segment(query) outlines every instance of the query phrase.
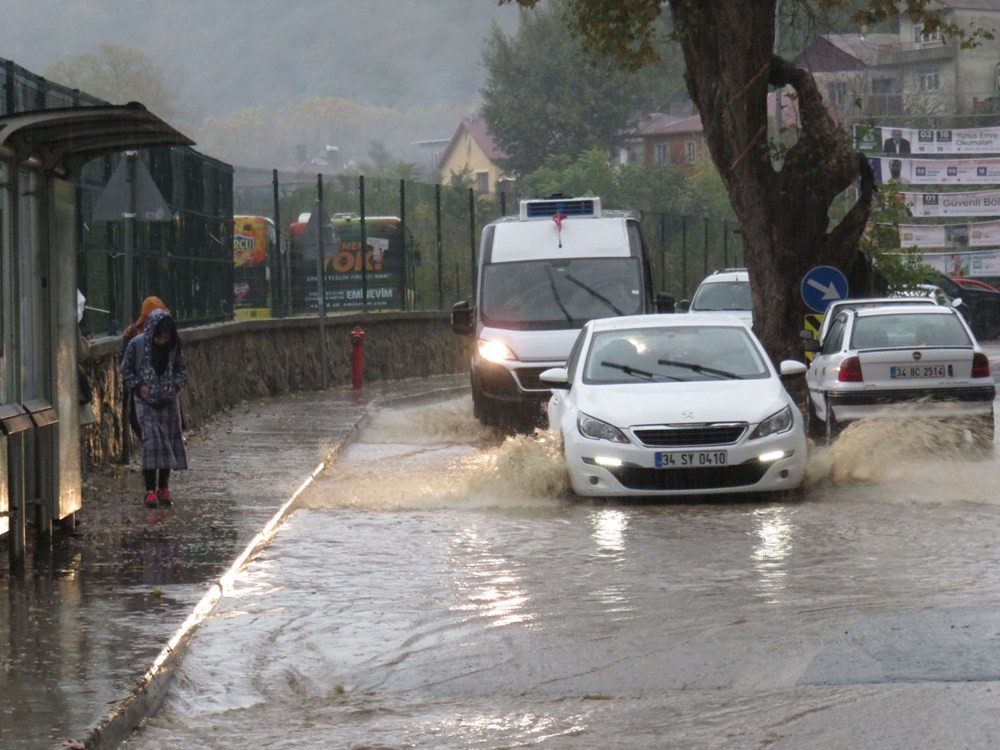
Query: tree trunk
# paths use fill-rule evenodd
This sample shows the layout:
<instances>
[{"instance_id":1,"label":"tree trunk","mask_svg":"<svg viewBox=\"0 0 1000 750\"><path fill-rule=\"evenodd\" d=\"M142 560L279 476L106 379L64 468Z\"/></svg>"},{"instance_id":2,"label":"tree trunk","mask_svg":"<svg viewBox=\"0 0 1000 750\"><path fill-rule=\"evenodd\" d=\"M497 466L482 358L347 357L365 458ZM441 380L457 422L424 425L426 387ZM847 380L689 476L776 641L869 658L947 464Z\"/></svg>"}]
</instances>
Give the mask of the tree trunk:
<instances>
[{"instance_id":1,"label":"tree trunk","mask_svg":"<svg viewBox=\"0 0 1000 750\"><path fill-rule=\"evenodd\" d=\"M831 265L850 275L858 258L858 242L864 230L873 197L874 178L866 158L854 150L845 132L833 121L810 74L773 55L776 0L737 2L730 0L670 0L672 14L685 59L688 90L700 113L709 150L724 182L741 227L743 248L752 288L755 330L775 362L788 358L803 359L799 336L808 310L800 294L803 275L816 265ZM797 97L801 125L798 140L786 153L780 172L773 167L768 132L767 94L770 86L792 86ZM830 228L829 210L834 199L858 180L858 200L838 226Z\"/></svg>"}]
</instances>

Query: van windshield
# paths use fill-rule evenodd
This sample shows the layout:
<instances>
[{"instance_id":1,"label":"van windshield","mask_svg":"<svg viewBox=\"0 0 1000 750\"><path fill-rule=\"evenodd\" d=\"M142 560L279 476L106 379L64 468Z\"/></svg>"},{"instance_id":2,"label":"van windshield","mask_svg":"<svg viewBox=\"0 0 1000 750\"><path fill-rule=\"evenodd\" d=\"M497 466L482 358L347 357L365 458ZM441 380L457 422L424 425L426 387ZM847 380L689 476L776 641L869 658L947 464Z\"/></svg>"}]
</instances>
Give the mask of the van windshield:
<instances>
[{"instance_id":1,"label":"van windshield","mask_svg":"<svg viewBox=\"0 0 1000 750\"><path fill-rule=\"evenodd\" d=\"M643 303L641 271L639 259L632 257L545 260L488 264L484 266L480 296L482 322L490 327L525 329L554 329L579 328L590 319L643 313Z\"/></svg>"}]
</instances>

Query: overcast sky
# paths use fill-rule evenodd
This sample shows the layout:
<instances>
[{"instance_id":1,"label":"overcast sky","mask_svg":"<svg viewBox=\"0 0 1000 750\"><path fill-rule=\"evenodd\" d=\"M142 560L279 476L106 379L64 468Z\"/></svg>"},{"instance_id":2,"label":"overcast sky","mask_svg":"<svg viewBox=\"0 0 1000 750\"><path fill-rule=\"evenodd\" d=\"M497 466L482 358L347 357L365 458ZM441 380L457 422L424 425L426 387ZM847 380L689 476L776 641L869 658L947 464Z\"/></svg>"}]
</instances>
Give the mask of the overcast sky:
<instances>
[{"instance_id":1,"label":"overcast sky","mask_svg":"<svg viewBox=\"0 0 1000 750\"><path fill-rule=\"evenodd\" d=\"M477 101L484 75L481 64L482 41L495 20L508 32L516 29L519 10L513 6L499 7L495 0L2 0L4 20L0 27L0 55L38 74L56 60L84 52L96 52L103 42L140 49L164 75L186 111L196 117L217 116L258 104L279 103L311 96L338 96L397 109L440 101L462 104Z\"/></svg>"}]
</instances>

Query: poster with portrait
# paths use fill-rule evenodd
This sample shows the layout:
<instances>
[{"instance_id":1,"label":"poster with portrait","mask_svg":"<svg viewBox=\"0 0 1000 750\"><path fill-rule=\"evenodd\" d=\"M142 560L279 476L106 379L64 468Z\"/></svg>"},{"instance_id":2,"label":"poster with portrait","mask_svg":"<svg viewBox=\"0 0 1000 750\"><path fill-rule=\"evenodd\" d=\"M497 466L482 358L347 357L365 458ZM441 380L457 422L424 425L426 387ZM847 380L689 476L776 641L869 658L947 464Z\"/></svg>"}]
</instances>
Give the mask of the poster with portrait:
<instances>
[{"instance_id":1,"label":"poster with portrait","mask_svg":"<svg viewBox=\"0 0 1000 750\"><path fill-rule=\"evenodd\" d=\"M1000 128L995 127L948 129L916 129L887 125L871 126L855 125L853 131L856 148L867 153L874 153L905 155L983 155L1000 153Z\"/></svg>"},{"instance_id":2,"label":"poster with portrait","mask_svg":"<svg viewBox=\"0 0 1000 750\"><path fill-rule=\"evenodd\" d=\"M885 183L891 179L904 184L946 185L953 184L1000 184L1000 158L978 159L920 159L889 157L869 157L877 181Z\"/></svg>"}]
</instances>

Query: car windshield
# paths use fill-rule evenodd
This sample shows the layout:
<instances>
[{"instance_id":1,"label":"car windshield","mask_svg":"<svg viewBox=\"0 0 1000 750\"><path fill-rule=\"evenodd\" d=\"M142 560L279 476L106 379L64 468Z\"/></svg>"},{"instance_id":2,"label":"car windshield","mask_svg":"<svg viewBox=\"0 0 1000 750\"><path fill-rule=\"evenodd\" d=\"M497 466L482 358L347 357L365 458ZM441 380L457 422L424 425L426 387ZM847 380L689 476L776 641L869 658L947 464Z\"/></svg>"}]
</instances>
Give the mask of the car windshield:
<instances>
[{"instance_id":1,"label":"car windshield","mask_svg":"<svg viewBox=\"0 0 1000 750\"><path fill-rule=\"evenodd\" d=\"M734 310L752 310L752 302L749 281L732 281L730 282L714 282L701 284L695 294L690 306L690 310L705 311Z\"/></svg>"},{"instance_id":2,"label":"car windshield","mask_svg":"<svg viewBox=\"0 0 1000 750\"><path fill-rule=\"evenodd\" d=\"M671 382L711 381L741 379L766 378L769 374L763 355L746 329L733 326L671 326L598 332L593 336L584 368L583 382L594 384L632 383L644 381Z\"/></svg>"},{"instance_id":3,"label":"car windshield","mask_svg":"<svg viewBox=\"0 0 1000 750\"><path fill-rule=\"evenodd\" d=\"M484 323L492 327L526 329L553 329L578 328L591 319L641 313L643 297L639 260L633 257L568 259L490 264L484 266L480 294L481 313Z\"/></svg>"},{"instance_id":4,"label":"car windshield","mask_svg":"<svg viewBox=\"0 0 1000 750\"><path fill-rule=\"evenodd\" d=\"M856 321L852 331L850 348L856 350L892 347L945 346L958 346L967 347L972 345L970 338L956 315L924 314L901 314L893 315L885 314L859 317Z\"/></svg>"}]
</instances>

